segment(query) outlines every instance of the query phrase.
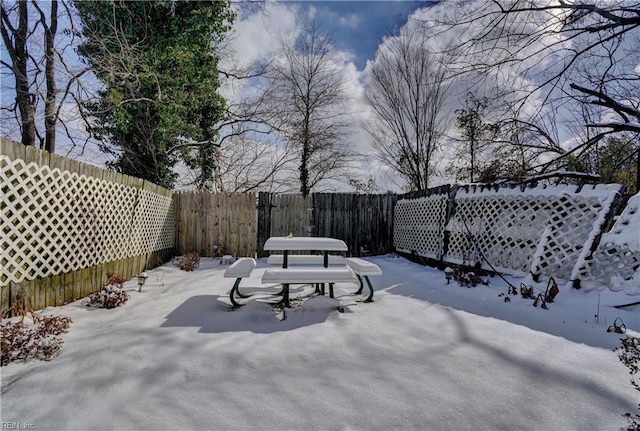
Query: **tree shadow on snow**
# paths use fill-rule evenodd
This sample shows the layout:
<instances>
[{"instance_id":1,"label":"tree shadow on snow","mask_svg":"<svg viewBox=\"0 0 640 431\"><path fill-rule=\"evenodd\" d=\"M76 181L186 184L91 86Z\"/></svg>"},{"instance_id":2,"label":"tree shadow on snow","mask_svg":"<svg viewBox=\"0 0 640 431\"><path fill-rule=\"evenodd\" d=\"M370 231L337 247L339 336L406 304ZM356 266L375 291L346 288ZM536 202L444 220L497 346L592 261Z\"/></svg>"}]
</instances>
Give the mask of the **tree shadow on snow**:
<instances>
[{"instance_id":1,"label":"tree shadow on snow","mask_svg":"<svg viewBox=\"0 0 640 431\"><path fill-rule=\"evenodd\" d=\"M281 311L276 309L269 303L253 300L235 310L225 301L229 298L216 295L197 295L189 298L166 316L166 320L160 327L199 327L199 333L216 333L250 331L256 333L270 333L291 330L306 326L323 323L333 315L339 314L338 307L344 312L346 308L341 306L339 301L323 296L316 296L308 299L298 307Z\"/></svg>"},{"instance_id":2,"label":"tree shadow on snow","mask_svg":"<svg viewBox=\"0 0 640 431\"><path fill-rule=\"evenodd\" d=\"M399 295L440 305L482 316L503 320L515 324L525 326L533 330L543 332L575 342L584 344L599 348L612 349L620 345L618 334L608 333L601 328L594 328L587 322L572 321L563 319L561 312L555 313L553 310L554 304L549 304L549 310L530 306L533 301L519 302L520 297L516 297L510 302L505 302L496 290L489 290L480 302L477 297L471 296L467 298L459 295L450 298L446 290L460 288L447 286L443 287L420 285L410 282L393 285L382 290L388 293Z\"/></svg>"}]
</instances>

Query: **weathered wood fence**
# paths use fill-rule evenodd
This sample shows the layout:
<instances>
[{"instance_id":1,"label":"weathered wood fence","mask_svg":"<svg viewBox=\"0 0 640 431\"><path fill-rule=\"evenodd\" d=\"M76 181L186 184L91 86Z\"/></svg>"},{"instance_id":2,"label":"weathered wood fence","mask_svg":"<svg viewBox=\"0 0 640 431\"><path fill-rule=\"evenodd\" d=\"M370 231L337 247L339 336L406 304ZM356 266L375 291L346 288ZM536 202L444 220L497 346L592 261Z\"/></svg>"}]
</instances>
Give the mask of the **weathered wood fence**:
<instances>
[{"instance_id":1,"label":"weathered wood fence","mask_svg":"<svg viewBox=\"0 0 640 431\"><path fill-rule=\"evenodd\" d=\"M115 173L12 142L0 139L1 236L0 273L0 310L11 308L18 291L26 291L34 309L63 304L82 297L101 288L109 271L129 278L187 252L198 251L203 256L222 254L264 257L263 245L269 236L324 236L342 239L347 243L349 256L377 255L398 251L450 263L477 262L477 256L468 255L476 249L466 241L472 235L498 269L519 272L552 273L574 279L612 277L611 268L619 268L621 260L637 272L639 251L611 235L599 261L609 261L605 268L592 264L588 257L596 248L599 235L591 234L606 224L598 221L610 218L617 186L598 186L590 196L587 187L575 195L564 192L555 197L547 189L541 196L544 205L531 204L531 193L459 192L454 197L447 185L421 195L318 193L308 196L267 193L220 194L184 192L176 193L139 179ZM560 238L572 239L571 258L579 262L570 274L564 274L563 258L568 252ZM559 233L543 247L538 247L538 236L546 227ZM534 259L540 268L531 267L531 257L537 249L547 257ZM530 233L533 239L519 240L523 232ZM587 243L580 242L584 235L594 239Z\"/></svg>"},{"instance_id":2,"label":"weathered wood fence","mask_svg":"<svg viewBox=\"0 0 640 431\"><path fill-rule=\"evenodd\" d=\"M256 195L252 193L221 193L217 194L205 192L180 192L174 194L175 220L175 233L176 255L181 255L188 252L197 251L203 256L212 256L222 253L237 256L254 256L256 252L257 222L256 217Z\"/></svg>"},{"instance_id":3,"label":"weathered wood fence","mask_svg":"<svg viewBox=\"0 0 640 431\"><path fill-rule=\"evenodd\" d=\"M261 192L258 198L258 222L257 257L267 256L262 246L269 236L285 236L291 233L295 236L326 236L344 240L349 248L348 255L359 256L365 254L382 254L393 251L393 212L398 196L393 194L376 194L366 195L350 193L314 193L305 199L300 195L283 195Z\"/></svg>"},{"instance_id":4,"label":"weathered wood fence","mask_svg":"<svg viewBox=\"0 0 640 431\"><path fill-rule=\"evenodd\" d=\"M5 310L13 304L18 291L26 291L34 308L63 304L81 298L101 288L109 271L127 278L166 262L176 255L197 250L203 257L222 253L237 256L265 256L262 247L268 236L285 236L291 233L297 236L329 236L343 239L349 246L349 255L380 254L393 250L393 209L397 199L396 195L316 194L304 198L300 195L280 195L269 193L220 194L185 192L176 193L142 180L85 164L6 140L0 140L0 185L2 189L2 246L0 278L0 310Z\"/></svg>"}]
</instances>

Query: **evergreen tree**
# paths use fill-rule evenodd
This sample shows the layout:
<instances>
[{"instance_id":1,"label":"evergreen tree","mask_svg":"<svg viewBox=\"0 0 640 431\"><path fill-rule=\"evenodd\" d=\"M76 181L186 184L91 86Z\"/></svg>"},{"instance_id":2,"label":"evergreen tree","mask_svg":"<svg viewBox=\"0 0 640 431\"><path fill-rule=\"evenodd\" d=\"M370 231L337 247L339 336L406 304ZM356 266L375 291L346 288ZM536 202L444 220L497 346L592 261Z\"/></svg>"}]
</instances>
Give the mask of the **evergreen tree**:
<instances>
[{"instance_id":1,"label":"evergreen tree","mask_svg":"<svg viewBox=\"0 0 640 431\"><path fill-rule=\"evenodd\" d=\"M198 182L206 182L213 173L216 158L211 155L217 151L215 125L224 119L225 101L219 93L217 45L229 30L234 17L229 1L169 1L159 0L141 1L75 1L83 26L81 33L84 39L78 50L103 85L96 101L85 105L94 121L90 131L94 137L100 140L102 151L116 156L109 166L119 172L139 177L172 189L177 175L172 169L181 159L191 166L200 165L202 177Z\"/></svg>"}]
</instances>

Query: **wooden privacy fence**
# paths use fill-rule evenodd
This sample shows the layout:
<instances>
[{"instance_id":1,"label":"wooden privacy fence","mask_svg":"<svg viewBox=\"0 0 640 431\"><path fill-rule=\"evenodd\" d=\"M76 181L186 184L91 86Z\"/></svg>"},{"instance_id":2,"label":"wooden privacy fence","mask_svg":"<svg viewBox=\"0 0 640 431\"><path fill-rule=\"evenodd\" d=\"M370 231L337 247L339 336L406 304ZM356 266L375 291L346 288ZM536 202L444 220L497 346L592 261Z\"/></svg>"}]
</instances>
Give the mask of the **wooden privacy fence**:
<instances>
[{"instance_id":1,"label":"wooden privacy fence","mask_svg":"<svg viewBox=\"0 0 640 431\"><path fill-rule=\"evenodd\" d=\"M258 258L269 255L262 250L266 239L271 236L286 236L290 234L297 236L325 236L344 240L349 248L348 255L359 256L365 254L382 254L393 251L393 210L398 197L393 194L376 194L366 195L350 193L315 193L305 198L301 195L283 195L261 192L258 198Z\"/></svg>"},{"instance_id":2,"label":"wooden privacy fence","mask_svg":"<svg viewBox=\"0 0 640 431\"><path fill-rule=\"evenodd\" d=\"M129 278L187 252L198 251L203 257L218 254L265 257L263 246L269 236L325 236L345 240L349 256L381 255L395 250L444 263L478 265L490 271L484 257L498 270L518 275L531 273L576 281L602 280L621 275L631 286L639 273L640 249L627 241L626 224L637 226L637 206L623 214L614 232L604 235L606 241L599 245L600 237L611 223L621 186L613 185L511 189L495 187L437 188L420 197L389 194L315 193L307 197L269 193L220 194L171 191L136 178L115 173L0 139L0 172L2 232L0 262L0 310L10 308L19 290L27 290L33 308L64 304L100 289L110 271Z\"/></svg>"},{"instance_id":3,"label":"wooden privacy fence","mask_svg":"<svg viewBox=\"0 0 640 431\"><path fill-rule=\"evenodd\" d=\"M203 256L212 256L218 253L230 254L234 256L254 256L256 252L257 223L256 204L256 195L252 193L220 193L216 194L207 192L180 192L174 194L175 218L176 223L175 232L176 254L180 255L188 252L197 251ZM218 246L217 251L213 250L214 245Z\"/></svg>"},{"instance_id":4,"label":"wooden privacy fence","mask_svg":"<svg viewBox=\"0 0 640 431\"><path fill-rule=\"evenodd\" d=\"M0 285L0 305L2 310L10 308L19 289L28 293L32 307L38 309L51 305L59 305L85 296L100 289L106 278L106 272L116 272L128 279L143 270L163 263L171 256L174 244L173 204L170 191L145 181L73 161L50 153L5 140L0 140L0 186L3 194L0 211L2 225Z\"/></svg>"},{"instance_id":5,"label":"wooden privacy fence","mask_svg":"<svg viewBox=\"0 0 640 431\"><path fill-rule=\"evenodd\" d=\"M342 239L349 245L349 255L382 254L393 250L393 209L397 195L315 194L308 197L262 193L257 200L255 193L223 194L185 192L175 193L145 181L88 165L6 140L0 140L0 185L2 189L2 246L0 278L0 310L10 309L19 290L26 291L34 309L66 303L100 290L109 271L129 278L187 252L197 251L206 256L223 253L239 256L263 256L262 246L269 236L297 235L328 236Z\"/></svg>"}]
</instances>

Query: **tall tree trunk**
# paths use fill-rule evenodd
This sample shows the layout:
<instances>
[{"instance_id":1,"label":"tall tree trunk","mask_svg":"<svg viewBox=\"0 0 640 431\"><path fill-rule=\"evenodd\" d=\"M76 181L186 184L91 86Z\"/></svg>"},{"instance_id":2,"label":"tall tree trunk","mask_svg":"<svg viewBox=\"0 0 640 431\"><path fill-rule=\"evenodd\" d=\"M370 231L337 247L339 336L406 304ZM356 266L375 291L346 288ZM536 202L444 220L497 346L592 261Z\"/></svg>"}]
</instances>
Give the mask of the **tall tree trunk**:
<instances>
[{"instance_id":1,"label":"tall tree trunk","mask_svg":"<svg viewBox=\"0 0 640 431\"><path fill-rule=\"evenodd\" d=\"M309 147L308 136L304 141L302 150L300 168L299 167L300 172L301 192L304 197L307 197L310 191L309 186L309 171L308 167L309 155Z\"/></svg>"},{"instance_id":2,"label":"tall tree trunk","mask_svg":"<svg viewBox=\"0 0 640 431\"><path fill-rule=\"evenodd\" d=\"M51 4L50 25L45 28L45 56L46 62L45 71L47 91L45 105L45 130L46 134L45 143L45 150L51 153L55 153L56 137L56 93L55 70L54 71L55 62L54 43L57 30L57 18L58 0L53 0Z\"/></svg>"},{"instance_id":3,"label":"tall tree trunk","mask_svg":"<svg viewBox=\"0 0 640 431\"><path fill-rule=\"evenodd\" d=\"M640 193L640 146L639 146L637 151L636 166L636 193Z\"/></svg>"},{"instance_id":4,"label":"tall tree trunk","mask_svg":"<svg viewBox=\"0 0 640 431\"><path fill-rule=\"evenodd\" d=\"M35 144L35 113L34 108L29 91L29 84L27 74L27 67L28 55L26 42L28 33L28 14L26 1L20 1L17 6L18 14L18 27L14 29L3 6L2 11L2 25L1 27L3 40L12 61L12 66L16 89L16 99L21 121L22 144L31 146ZM12 41L10 36L9 31L13 37Z\"/></svg>"}]
</instances>

